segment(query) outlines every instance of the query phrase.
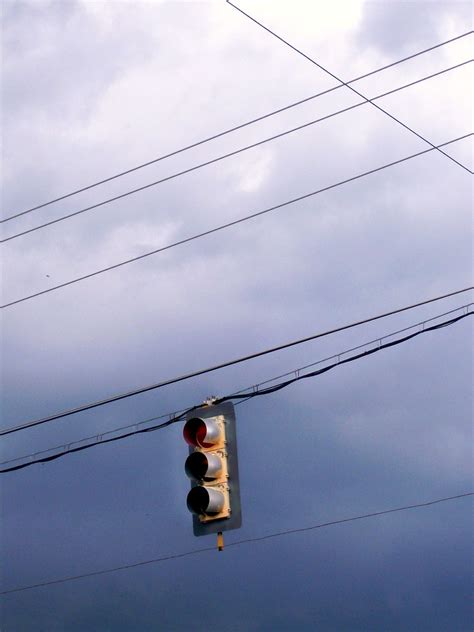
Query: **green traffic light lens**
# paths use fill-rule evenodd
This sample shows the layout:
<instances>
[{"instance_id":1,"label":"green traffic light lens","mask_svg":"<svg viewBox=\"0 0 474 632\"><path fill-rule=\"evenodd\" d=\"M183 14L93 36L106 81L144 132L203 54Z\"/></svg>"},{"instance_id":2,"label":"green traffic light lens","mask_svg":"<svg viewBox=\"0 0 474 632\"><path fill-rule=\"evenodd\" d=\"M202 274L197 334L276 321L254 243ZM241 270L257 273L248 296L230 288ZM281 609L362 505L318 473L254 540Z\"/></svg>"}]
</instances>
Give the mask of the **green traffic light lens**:
<instances>
[{"instance_id":1,"label":"green traffic light lens","mask_svg":"<svg viewBox=\"0 0 474 632\"><path fill-rule=\"evenodd\" d=\"M208 508L209 504L209 494L206 488L200 486L196 486L189 491L187 498L187 506L190 512L196 514L196 515L205 514Z\"/></svg>"}]
</instances>

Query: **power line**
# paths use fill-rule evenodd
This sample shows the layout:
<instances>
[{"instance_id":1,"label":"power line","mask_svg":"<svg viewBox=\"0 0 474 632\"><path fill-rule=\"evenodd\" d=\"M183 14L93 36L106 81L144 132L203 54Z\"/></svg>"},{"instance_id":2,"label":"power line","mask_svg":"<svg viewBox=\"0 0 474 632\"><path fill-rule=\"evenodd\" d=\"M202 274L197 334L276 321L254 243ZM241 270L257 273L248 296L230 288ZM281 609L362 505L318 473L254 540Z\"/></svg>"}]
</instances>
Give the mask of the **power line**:
<instances>
[{"instance_id":1,"label":"power line","mask_svg":"<svg viewBox=\"0 0 474 632\"><path fill-rule=\"evenodd\" d=\"M469 286L464 288L390 311L329 330L283 344L278 346L251 354L216 365L136 389L54 414L40 419L34 420L12 427L0 430L0 436L12 433L95 408L167 386L238 364L292 347L371 322L447 298L473 290L474 286Z\"/></svg>"},{"instance_id":2,"label":"power line","mask_svg":"<svg viewBox=\"0 0 474 632\"><path fill-rule=\"evenodd\" d=\"M339 360L330 365L303 375L298 375L281 383L262 389L244 393L237 394L237 393L217 399L215 403L221 403L225 401L244 398L249 399L255 397L274 393L300 380L318 376L339 366L360 359L378 352L384 349L401 344L418 336L424 333L437 330L451 325L469 316L473 316L474 312L469 312L466 313L442 323L428 327L399 339L379 345L379 346L363 352L351 357Z\"/></svg>"},{"instance_id":3,"label":"power line","mask_svg":"<svg viewBox=\"0 0 474 632\"><path fill-rule=\"evenodd\" d=\"M57 459L63 456L88 449L95 446L124 439L137 434L149 432L162 429L183 419L188 412L192 411L196 406L184 411L180 414L175 415L171 414L149 419L138 423L127 426L125 428L135 427L163 417L169 417L168 421L159 424L149 428L141 428L119 436L105 439L103 437L114 432L118 432L121 428L83 439L72 443L76 444L91 439L97 439L92 443L73 447L69 447L73 444L68 444L62 452L53 454L35 459L25 463L0 470L0 474L15 471L39 463L46 463ZM34 454L4 462L8 463L32 456L48 453L64 446L59 446L47 450L41 451Z\"/></svg>"},{"instance_id":4,"label":"power line","mask_svg":"<svg viewBox=\"0 0 474 632\"><path fill-rule=\"evenodd\" d=\"M227 3L269 33L316 66L341 84L347 87L354 93L386 115L410 132L438 151L450 160L469 173L473 173L469 168L451 156L440 149L440 146L436 146L423 136L381 107L366 97L347 82L345 82L333 73L309 56L270 29L238 7L229 0L226 0Z\"/></svg>"},{"instance_id":5,"label":"power line","mask_svg":"<svg viewBox=\"0 0 474 632\"><path fill-rule=\"evenodd\" d=\"M215 233L271 212L346 184L412 159L431 152L434 148L428 148L375 168L305 194L232 221L156 249L128 259L65 282L9 302L0 306L0 308L4 309L71 285L151 256ZM445 146L473 136L472 132L441 144L440 146Z\"/></svg>"},{"instance_id":6,"label":"power line","mask_svg":"<svg viewBox=\"0 0 474 632\"><path fill-rule=\"evenodd\" d=\"M292 103L263 115L254 118L250 120L176 150L96 182L27 209L0 220L1 224L31 212L37 210L91 189L176 155L241 129L319 97L334 91L341 89L345 85L338 85ZM347 81L347 84L351 84L407 61L473 34L472 30L464 33L427 48L396 61Z\"/></svg>"},{"instance_id":7,"label":"power line","mask_svg":"<svg viewBox=\"0 0 474 632\"><path fill-rule=\"evenodd\" d=\"M137 422L90 436L84 438L18 457L0 463L0 466L48 454L46 459L36 460L31 463L46 462L72 452L72 446L79 446L80 450L87 449L103 443L103 437L134 428L138 430L139 426L163 419L168 419L172 423L176 423L197 406L195 405L172 412L153 417ZM468 310L474 303L469 303L435 316L361 344L341 352L265 380L239 390L235 394L258 390L262 386L291 375L298 375L303 371L334 359L338 359L352 352L376 343L381 344L383 340L422 326L426 327L426 324L463 310ZM112 438L116 440L131 436L127 434ZM236 405L241 404L248 400L242 399ZM152 429L166 427L161 424ZM50 454L54 451L60 451L60 453ZM87 441L92 442L85 445Z\"/></svg>"},{"instance_id":8,"label":"power line","mask_svg":"<svg viewBox=\"0 0 474 632\"><path fill-rule=\"evenodd\" d=\"M57 458L56 454L50 454L54 451L62 450L61 455L70 453L74 450L73 446L79 446L82 450L106 442L103 438L121 431L133 428L137 429L145 424L163 419L167 419L174 423L188 412L194 408L190 406L173 412L166 413L130 424L109 430L63 444L35 452L2 462L0 462L0 466L26 459L48 454L47 460L36 461L34 462L45 462ZM129 434L116 437L116 439L125 438ZM85 445L80 445L88 441L93 442ZM158 430L158 425L153 427Z\"/></svg>"},{"instance_id":9,"label":"power line","mask_svg":"<svg viewBox=\"0 0 474 632\"><path fill-rule=\"evenodd\" d=\"M160 179L103 201L69 213L31 228L16 233L0 240L0 243L5 243L45 228L121 199L150 188L164 183L202 168L216 163L285 136L350 111L367 104L369 100L365 100L341 109L319 118L300 125L259 141L193 166ZM470 59L421 78L399 87L385 92L372 98L371 102L395 93L469 64L474 60Z\"/></svg>"},{"instance_id":10,"label":"power line","mask_svg":"<svg viewBox=\"0 0 474 632\"><path fill-rule=\"evenodd\" d=\"M467 310L465 314L426 328L425 323L441 318L444 314L421 322L393 333L381 337L370 343L366 343L345 351L326 359L288 373L234 393L217 399L216 403L237 399L242 403L258 396L268 395L284 388L300 380L318 376L344 364L358 360L387 348L401 344L419 335L449 326L474 313ZM16 471L35 464L50 462L69 454L85 450L95 446L113 442L135 435L162 429L180 421L189 413L200 406L196 405L171 418L167 421L151 427L133 430L125 434L104 439L100 434L95 442L71 448L70 444L61 452L31 460L27 462L1 469L0 473L6 473ZM384 344L380 341L422 325L422 330ZM320 369L301 375L301 371L309 367L326 361L337 356L337 361ZM347 358L341 359L341 356L373 343L379 343L377 347ZM261 389L263 385L290 374L295 374L294 378L267 388ZM471 304L447 312L447 314L468 308ZM32 456L36 455L30 455L2 463L0 465ZM110 434L121 429L117 429L104 434ZM54 448L42 452L51 452ZM147 423L148 419L140 424ZM81 440L75 443L80 443L85 440Z\"/></svg>"},{"instance_id":11,"label":"power line","mask_svg":"<svg viewBox=\"0 0 474 632\"><path fill-rule=\"evenodd\" d=\"M176 423L183 419L188 413L199 406L195 406L175 417L173 417L167 421L151 427L132 431L117 437L112 437L105 439L101 439L93 443L66 449L62 452L48 456L39 458L16 466L12 466L0 470L0 474L3 474L23 469L32 465L40 463L45 463L53 461L66 455L82 451L98 445L102 445L124 439L136 435L159 430Z\"/></svg>"},{"instance_id":12,"label":"power line","mask_svg":"<svg viewBox=\"0 0 474 632\"><path fill-rule=\"evenodd\" d=\"M427 324L458 312L463 311L467 313L474 303L469 303L414 324L378 337L370 341L368 341L346 350L332 355L322 359L273 377L253 385L234 392L229 396L244 394L248 393L250 399L250 394L261 389L261 387L291 375L299 376L301 372L334 359L339 361L333 365L341 364L341 358L348 354L371 345L376 344L381 345L383 341L405 332L421 327L425 329Z\"/></svg>"},{"instance_id":13,"label":"power line","mask_svg":"<svg viewBox=\"0 0 474 632\"><path fill-rule=\"evenodd\" d=\"M95 408L167 386L238 364L279 351L302 344L346 330L418 307L473 290L474 286L471 286L422 301L342 326L283 344L278 346L251 354L216 365L136 389L54 414L40 419L34 420L12 427L0 430L0 436L12 433Z\"/></svg>"},{"instance_id":14,"label":"power line","mask_svg":"<svg viewBox=\"0 0 474 632\"><path fill-rule=\"evenodd\" d=\"M326 522L310 526L284 530L257 537L242 539L226 544L226 548L254 543L287 535L306 532L337 525L404 511L428 507L442 503L461 499L474 495L474 492L466 492L461 494L435 499L428 501L350 517ZM0 596L51 585L64 583L90 577L162 562L216 550L216 546L212 546L176 554L169 555L134 563L68 577L59 579L41 582L0 592Z\"/></svg>"}]
</instances>

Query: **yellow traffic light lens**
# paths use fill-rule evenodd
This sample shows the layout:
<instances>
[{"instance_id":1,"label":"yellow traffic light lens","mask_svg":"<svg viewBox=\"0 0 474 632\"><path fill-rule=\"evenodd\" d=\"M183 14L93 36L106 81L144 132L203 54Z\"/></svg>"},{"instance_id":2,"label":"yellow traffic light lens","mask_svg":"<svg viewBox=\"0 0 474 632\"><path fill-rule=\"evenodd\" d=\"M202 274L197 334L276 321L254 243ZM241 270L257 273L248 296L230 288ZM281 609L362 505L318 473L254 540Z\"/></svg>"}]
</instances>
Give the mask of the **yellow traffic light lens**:
<instances>
[{"instance_id":1,"label":"yellow traffic light lens","mask_svg":"<svg viewBox=\"0 0 474 632\"><path fill-rule=\"evenodd\" d=\"M185 463L185 470L188 477L195 480L203 480L207 472L208 466L208 462L207 458L205 454L201 452L193 452L187 459Z\"/></svg>"},{"instance_id":2,"label":"yellow traffic light lens","mask_svg":"<svg viewBox=\"0 0 474 632\"><path fill-rule=\"evenodd\" d=\"M185 470L188 477L199 482L200 480L211 481L217 479L222 473L223 464L220 457L214 453L205 453L197 451L189 455L185 463Z\"/></svg>"}]
</instances>

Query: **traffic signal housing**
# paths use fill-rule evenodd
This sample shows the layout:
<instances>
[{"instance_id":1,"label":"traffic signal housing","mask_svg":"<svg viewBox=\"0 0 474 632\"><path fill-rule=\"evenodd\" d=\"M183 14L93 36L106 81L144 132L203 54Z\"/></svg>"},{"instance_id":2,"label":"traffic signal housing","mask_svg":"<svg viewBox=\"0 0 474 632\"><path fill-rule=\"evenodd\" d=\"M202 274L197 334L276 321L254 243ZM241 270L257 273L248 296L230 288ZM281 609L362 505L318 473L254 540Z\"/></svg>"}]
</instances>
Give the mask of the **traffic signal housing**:
<instances>
[{"instance_id":1,"label":"traffic signal housing","mask_svg":"<svg viewBox=\"0 0 474 632\"><path fill-rule=\"evenodd\" d=\"M209 404L194 410L187 415L183 431L184 438L189 447L189 454L185 463L185 471L191 482L191 489L187 497L187 507L193 515L193 530L195 537L239 528L241 524L241 509L237 450L236 421L234 407L230 401L219 404Z\"/></svg>"}]
</instances>

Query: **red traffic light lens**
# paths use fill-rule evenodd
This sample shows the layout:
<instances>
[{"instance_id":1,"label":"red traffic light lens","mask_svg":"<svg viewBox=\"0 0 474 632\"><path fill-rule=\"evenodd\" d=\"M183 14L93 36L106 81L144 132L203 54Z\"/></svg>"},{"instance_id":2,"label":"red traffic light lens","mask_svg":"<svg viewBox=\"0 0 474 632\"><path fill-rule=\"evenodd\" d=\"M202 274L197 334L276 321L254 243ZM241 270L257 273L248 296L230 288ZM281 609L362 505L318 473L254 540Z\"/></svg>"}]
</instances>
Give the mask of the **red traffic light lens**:
<instances>
[{"instance_id":1,"label":"red traffic light lens","mask_svg":"<svg viewBox=\"0 0 474 632\"><path fill-rule=\"evenodd\" d=\"M206 435L206 428L205 424L203 420L199 418L191 418L185 425L183 431L183 435L186 442L190 445L194 447L201 447Z\"/></svg>"},{"instance_id":2,"label":"red traffic light lens","mask_svg":"<svg viewBox=\"0 0 474 632\"><path fill-rule=\"evenodd\" d=\"M210 448L219 441L221 432L218 425L216 423L212 418L204 420L196 417L188 420L185 425L183 431L183 436L186 442L193 447Z\"/></svg>"}]
</instances>

